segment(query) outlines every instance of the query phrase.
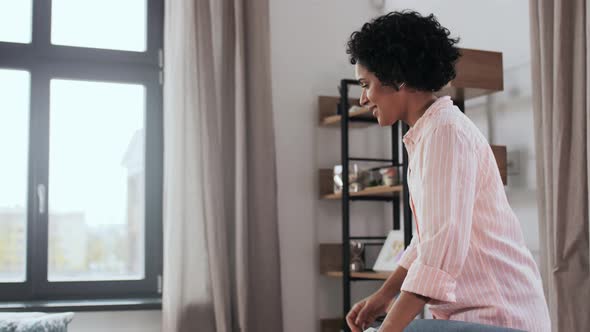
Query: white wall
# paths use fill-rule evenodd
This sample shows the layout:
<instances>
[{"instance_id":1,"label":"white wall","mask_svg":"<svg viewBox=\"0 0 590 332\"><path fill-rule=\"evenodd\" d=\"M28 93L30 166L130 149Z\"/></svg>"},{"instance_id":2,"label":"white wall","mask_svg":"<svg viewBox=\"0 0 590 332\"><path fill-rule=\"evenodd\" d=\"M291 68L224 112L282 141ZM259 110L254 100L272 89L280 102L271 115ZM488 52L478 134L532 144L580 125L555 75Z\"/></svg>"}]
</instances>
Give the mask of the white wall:
<instances>
[{"instance_id":1,"label":"white wall","mask_svg":"<svg viewBox=\"0 0 590 332\"><path fill-rule=\"evenodd\" d=\"M161 311L157 310L152 310L148 311L143 311L93 312L76 312L74 318L70 324L68 330L70 332L102 332L106 331L115 332L161 332Z\"/></svg>"}]
</instances>

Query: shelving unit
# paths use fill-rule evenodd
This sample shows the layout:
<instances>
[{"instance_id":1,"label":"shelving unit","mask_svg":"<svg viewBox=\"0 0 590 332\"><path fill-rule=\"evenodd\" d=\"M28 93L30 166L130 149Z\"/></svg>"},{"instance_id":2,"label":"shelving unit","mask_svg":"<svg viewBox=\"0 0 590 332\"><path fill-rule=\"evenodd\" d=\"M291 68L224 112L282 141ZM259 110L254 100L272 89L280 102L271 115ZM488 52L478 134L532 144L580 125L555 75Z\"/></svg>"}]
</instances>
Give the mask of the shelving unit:
<instances>
[{"instance_id":1,"label":"shelving unit","mask_svg":"<svg viewBox=\"0 0 590 332\"><path fill-rule=\"evenodd\" d=\"M403 218L404 240L406 247L412 239L412 215L409 204L409 192L407 184L408 154L400 138L410 129L405 124L397 123L391 127L391 159L375 159L350 157L348 139L350 128L365 128L376 125L377 121L367 109L359 108L352 112L348 111L351 105L358 105L358 100L349 98L349 86L359 84L356 80L342 79L339 88L339 97L320 96L318 126L323 127L339 127L341 136L341 157L343 188L341 193L333 193L332 169L319 169L320 199L329 200L340 200L342 204L342 242L338 244L320 244L321 262L326 262L320 268L322 275L341 279L343 296L343 318L351 307L350 286L353 281L371 280L378 281L386 280L390 273L369 271L351 272L349 268L350 264L350 240L384 240L386 237L352 237L350 233L350 202L355 201L383 201L392 203L393 229L399 230ZM502 53L467 49L461 49L462 56L456 65L457 77L447 84L437 95L450 95L457 106L464 112L465 108L464 103L466 99L482 96L503 90ZM402 168L402 184L394 186L382 186L367 188L358 192L349 192L349 166L351 161L377 162L384 166L396 166ZM506 184L506 146L491 146L497 162L504 184ZM339 331L341 327L349 331L343 319L322 319L321 326L323 332ZM340 259L333 259L340 252Z\"/></svg>"}]
</instances>

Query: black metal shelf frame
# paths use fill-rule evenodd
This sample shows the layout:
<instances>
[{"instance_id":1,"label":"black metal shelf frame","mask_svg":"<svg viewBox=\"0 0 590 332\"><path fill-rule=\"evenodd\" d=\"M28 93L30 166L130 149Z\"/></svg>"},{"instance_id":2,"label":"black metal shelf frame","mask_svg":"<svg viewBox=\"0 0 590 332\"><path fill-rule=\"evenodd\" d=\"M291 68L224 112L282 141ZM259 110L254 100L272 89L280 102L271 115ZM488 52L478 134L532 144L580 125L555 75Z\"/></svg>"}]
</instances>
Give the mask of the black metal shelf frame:
<instances>
[{"instance_id":1,"label":"black metal shelf frame","mask_svg":"<svg viewBox=\"0 0 590 332\"><path fill-rule=\"evenodd\" d=\"M389 163L393 164L390 166L402 166L402 164L397 162L392 159L388 159L372 158L363 158L353 157L349 157L349 160L352 161L374 162L382 162Z\"/></svg>"},{"instance_id":2,"label":"black metal shelf frame","mask_svg":"<svg viewBox=\"0 0 590 332\"><path fill-rule=\"evenodd\" d=\"M398 197L390 196L392 197L384 196L353 196L348 198L351 201L374 201L393 202L398 201L399 203L399 199Z\"/></svg>"},{"instance_id":3,"label":"black metal shelf frame","mask_svg":"<svg viewBox=\"0 0 590 332\"><path fill-rule=\"evenodd\" d=\"M384 236L350 236L350 239L353 240L386 240L386 237Z\"/></svg>"},{"instance_id":4,"label":"black metal shelf frame","mask_svg":"<svg viewBox=\"0 0 590 332\"><path fill-rule=\"evenodd\" d=\"M389 197L379 197L375 196L363 197L351 197L349 190L349 161L385 162L395 166L402 166L403 180L403 193L401 197L403 201L404 241L407 248L412 237L412 214L410 208L407 181L408 157L407 152L399 137L400 121L391 126L391 149L392 159L360 158L352 158L349 154L349 123L357 120L348 117L347 113L349 108L348 99L349 85L359 85L357 80L343 79L339 87L340 101L341 127L341 156L343 187L342 192L342 257L343 275L342 279L343 295L343 318L348 313L351 307L351 296L350 287L352 281L367 279L351 278L350 267L350 253L349 249L351 240L360 240L364 239L383 240L383 237L351 237L350 232L350 202L354 200L365 200L392 201L393 229L400 230L400 195L393 195ZM404 124L401 127L403 135L407 132L408 126ZM399 160L399 153L400 145L403 150L401 164ZM345 331L350 331L345 323Z\"/></svg>"}]
</instances>

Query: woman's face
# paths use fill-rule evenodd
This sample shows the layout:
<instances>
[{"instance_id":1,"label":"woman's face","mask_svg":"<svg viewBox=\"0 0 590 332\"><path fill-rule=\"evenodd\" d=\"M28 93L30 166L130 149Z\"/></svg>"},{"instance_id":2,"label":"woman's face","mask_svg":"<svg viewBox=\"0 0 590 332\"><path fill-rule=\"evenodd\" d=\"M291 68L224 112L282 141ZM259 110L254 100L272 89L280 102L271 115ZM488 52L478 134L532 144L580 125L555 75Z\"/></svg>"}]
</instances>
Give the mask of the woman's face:
<instances>
[{"instance_id":1,"label":"woman's face","mask_svg":"<svg viewBox=\"0 0 590 332\"><path fill-rule=\"evenodd\" d=\"M369 71L362 64L356 63L355 68L356 78L359 82L362 88L362 94L360 100L360 105L367 108L372 112L373 116L377 118L380 126L389 126L393 124L397 121L403 118L406 109L405 94L402 87L399 91L393 87L383 85L379 79L373 73Z\"/></svg>"}]
</instances>

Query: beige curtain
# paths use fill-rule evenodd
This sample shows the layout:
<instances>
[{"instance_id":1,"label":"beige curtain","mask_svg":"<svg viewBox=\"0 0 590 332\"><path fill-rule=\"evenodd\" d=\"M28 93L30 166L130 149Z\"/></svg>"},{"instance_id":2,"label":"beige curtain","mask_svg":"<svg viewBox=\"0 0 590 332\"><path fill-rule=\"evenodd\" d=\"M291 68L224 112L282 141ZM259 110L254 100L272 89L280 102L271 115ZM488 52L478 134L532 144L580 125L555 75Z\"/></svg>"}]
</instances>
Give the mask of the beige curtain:
<instances>
[{"instance_id":1,"label":"beige curtain","mask_svg":"<svg viewBox=\"0 0 590 332\"><path fill-rule=\"evenodd\" d=\"M164 85L164 244L163 331L282 331L274 139L271 98L268 0L167 0L165 4Z\"/></svg>"},{"instance_id":2,"label":"beige curtain","mask_svg":"<svg viewBox=\"0 0 590 332\"><path fill-rule=\"evenodd\" d=\"M537 166L538 195L542 260L541 268L554 331L590 331L590 315L588 311L590 302L589 233L590 144L588 132L590 128L590 64L589 47L590 29L589 0L530 0L533 97Z\"/></svg>"}]
</instances>

